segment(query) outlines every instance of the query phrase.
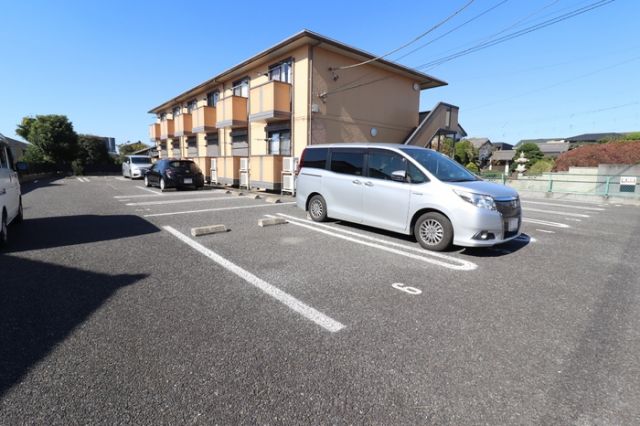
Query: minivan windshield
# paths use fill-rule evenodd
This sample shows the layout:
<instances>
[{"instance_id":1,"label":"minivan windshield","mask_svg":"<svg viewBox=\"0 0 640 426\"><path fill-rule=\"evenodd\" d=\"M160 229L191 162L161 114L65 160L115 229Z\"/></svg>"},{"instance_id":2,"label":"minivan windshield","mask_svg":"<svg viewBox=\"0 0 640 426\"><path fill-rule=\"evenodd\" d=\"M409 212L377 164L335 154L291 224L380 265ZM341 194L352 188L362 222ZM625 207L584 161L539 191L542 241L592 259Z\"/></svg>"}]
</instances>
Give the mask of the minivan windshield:
<instances>
[{"instance_id":1,"label":"minivan windshield","mask_svg":"<svg viewBox=\"0 0 640 426\"><path fill-rule=\"evenodd\" d=\"M148 157L130 157L131 163L138 164L147 164L151 163L151 159Z\"/></svg>"},{"instance_id":2,"label":"minivan windshield","mask_svg":"<svg viewBox=\"0 0 640 426\"><path fill-rule=\"evenodd\" d=\"M428 149L407 149L401 148L401 150L417 161L439 180L447 182L458 182L475 181L479 180L475 175L459 164L442 154Z\"/></svg>"}]
</instances>

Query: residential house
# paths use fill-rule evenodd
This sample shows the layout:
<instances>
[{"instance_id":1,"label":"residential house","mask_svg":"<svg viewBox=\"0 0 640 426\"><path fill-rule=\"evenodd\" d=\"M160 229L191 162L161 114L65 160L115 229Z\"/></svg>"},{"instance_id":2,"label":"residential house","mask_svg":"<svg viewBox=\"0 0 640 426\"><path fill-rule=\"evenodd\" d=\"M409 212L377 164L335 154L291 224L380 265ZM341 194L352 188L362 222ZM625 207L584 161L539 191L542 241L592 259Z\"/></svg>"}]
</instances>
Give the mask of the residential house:
<instances>
[{"instance_id":1,"label":"residential house","mask_svg":"<svg viewBox=\"0 0 640 426\"><path fill-rule=\"evenodd\" d=\"M439 103L421 122L419 112L420 91L446 85L444 81L389 61L378 59L371 54L307 30L304 30L150 110L158 118L150 127L150 135L161 157L192 158L213 181L224 184L277 190L290 185L293 159L299 156L306 145L336 142L380 142L426 144L442 129L457 131L457 107Z\"/></svg>"},{"instance_id":2,"label":"residential house","mask_svg":"<svg viewBox=\"0 0 640 426\"><path fill-rule=\"evenodd\" d=\"M492 153L493 149L491 141L487 138L466 138L478 151L478 162L480 163L480 167L484 167L488 163Z\"/></svg>"}]
</instances>

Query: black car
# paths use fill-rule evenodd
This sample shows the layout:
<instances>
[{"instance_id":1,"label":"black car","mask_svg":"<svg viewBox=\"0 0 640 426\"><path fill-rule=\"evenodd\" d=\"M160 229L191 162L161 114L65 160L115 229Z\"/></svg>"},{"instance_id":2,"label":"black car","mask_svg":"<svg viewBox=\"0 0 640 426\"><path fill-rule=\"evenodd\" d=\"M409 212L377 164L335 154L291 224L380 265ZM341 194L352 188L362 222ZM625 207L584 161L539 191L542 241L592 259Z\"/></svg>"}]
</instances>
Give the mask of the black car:
<instances>
[{"instance_id":1,"label":"black car","mask_svg":"<svg viewBox=\"0 0 640 426\"><path fill-rule=\"evenodd\" d=\"M168 188L174 187L178 189L188 187L202 188L204 185L204 176L200 168L192 160L162 159L154 164L146 173L144 177L145 186L157 186L163 191Z\"/></svg>"}]
</instances>

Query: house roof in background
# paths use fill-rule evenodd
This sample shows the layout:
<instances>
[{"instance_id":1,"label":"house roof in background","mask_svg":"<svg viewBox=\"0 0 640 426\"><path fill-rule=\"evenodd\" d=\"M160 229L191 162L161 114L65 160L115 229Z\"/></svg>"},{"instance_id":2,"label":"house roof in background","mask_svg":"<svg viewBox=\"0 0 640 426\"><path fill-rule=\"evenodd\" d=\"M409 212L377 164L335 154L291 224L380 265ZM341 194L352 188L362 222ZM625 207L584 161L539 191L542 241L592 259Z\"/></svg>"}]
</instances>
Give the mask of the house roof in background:
<instances>
[{"instance_id":1,"label":"house roof in background","mask_svg":"<svg viewBox=\"0 0 640 426\"><path fill-rule=\"evenodd\" d=\"M492 147L493 145L494 150L509 150L513 149L513 145L508 143L502 142L492 142Z\"/></svg>"},{"instance_id":2,"label":"house roof in background","mask_svg":"<svg viewBox=\"0 0 640 426\"><path fill-rule=\"evenodd\" d=\"M568 151L571 144L567 142L565 143L547 143L538 145L540 149L543 154L562 153Z\"/></svg>"},{"instance_id":3,"label":"house roof in background","mask_svg":"<svg viewBox=\"0 0 640 426\"><path fill-rule=\"evenodd\" d=\"M515 150L498 150L493 152L491 156L491 160L498 161L508 161L512 160L515 154Z\"/></svg>"},{"instance_id":4,"label":"house roof in background","mask_svg":"<svg viewBox=\"0 0 640 426\"><path fill-rule=\"evenodd\" d=\"M625 135L622 133L617 133L611 132L609 133L591 133L583 134L566 138L567 141L572 142L596 142L605 139L612 139L621 138Z\"/></svg>"},{"instance_id":5,"label":"house roof in background","mask_svg":"<svg viewBox=\"0 0 640 426\"><path fill-rule=\"evenodd\" d=\"M468 138L465 140L468 140L475 148L479 148L483 146L488 143L491 144L491 141L487 138Z\"/></svg>"}]
</instances>

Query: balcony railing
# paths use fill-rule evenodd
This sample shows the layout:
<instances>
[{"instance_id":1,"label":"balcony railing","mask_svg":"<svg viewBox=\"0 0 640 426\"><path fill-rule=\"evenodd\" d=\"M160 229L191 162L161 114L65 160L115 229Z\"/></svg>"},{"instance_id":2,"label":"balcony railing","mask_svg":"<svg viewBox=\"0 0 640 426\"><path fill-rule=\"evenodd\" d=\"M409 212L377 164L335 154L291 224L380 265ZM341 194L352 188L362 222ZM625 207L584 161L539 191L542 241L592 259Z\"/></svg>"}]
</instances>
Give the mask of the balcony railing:
<instances>
[{"instance_id":1,"label":"balcony railing","mask_svg":"<svg viewBox=\"0 0 640 426\"><path fill-rule=\"evenodd\" d=\"M193 111L192 116L192 133L201 133L212 132L216 130L216 108L208 106L203 106Z\"/></svg>"},{"instance_id":2,"label":"balcony railing","mask_svg":"<svg viewBox=\"0 0 640 426\"><path fill-rule=\"evenodd\" d=\"M291 117L291 85L280 81L271 81L267 83L250 89L250 110L249 121L268 121L288 119Z\"/></svg>"},{"instance_id":3,"label":"balcony railing","mask_svg":"<svg viewBox=\"0 0 640 426\"><path fill-rule=\"evenodd\" d=\"M171 138L175 136L174 129L174 123L173 119L166 119L160 123L160 136L162 140L166 140L167 138Z\"/></svg>"},{"instance_id":4,"label":"balcony railing","mask_svg":"<svg viewBox=\"0 0 640 426\"><path fill-rule=\"evenodd\" d=\"M216 127L218 128L233 127L247 127L248 123L247 102L247 98L236 96L231 96L219 101L217 105L217 120Z\"/></svg>"},{"instance_id":5,"label":"balcony railing","mask_svg":"<svg viewBox=\"0 0 640 426\"><path fill-rule=\"evenodd\" d=\"M159 141L160 139L160 123L154 123L149 126L149 136L151 141Z\"/></svg>"},{"instance_id":6,"label":"balcony railing","mask_svg":"<svg viewBox=\"0 0 640 426\"><path fill-rule=\"evenodd\" d=\"M174 119L175 127L175 133L174 131L176 137L188 135L192 135L192 114L188 113L184 113L179 115Z\"/></svg>"}]
</instances>

